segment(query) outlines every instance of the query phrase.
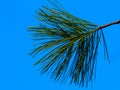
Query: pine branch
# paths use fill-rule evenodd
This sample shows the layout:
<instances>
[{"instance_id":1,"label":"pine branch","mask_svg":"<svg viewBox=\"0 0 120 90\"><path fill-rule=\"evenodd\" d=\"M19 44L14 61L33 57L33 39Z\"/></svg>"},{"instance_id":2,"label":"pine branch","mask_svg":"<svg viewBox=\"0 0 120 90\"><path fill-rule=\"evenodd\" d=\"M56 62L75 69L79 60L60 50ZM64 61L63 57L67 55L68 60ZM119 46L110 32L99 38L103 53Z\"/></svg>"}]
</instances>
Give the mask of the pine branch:
<instances>
[{"instance_id":1,"label":"pine branch","mask_svg":"<svg viewBox=\"0 0 120 90\"><path fill-rule=\"evenodd\" d=\"M98 30L111 26L111 25L120 24L120 20L117 20L117 21L110 23L104 25L97 28L97 30Z\"/></svg>"},{"instance_id":2,"label":"pine branch","mask_svg":"<svg viewBox=\"0 0 120 90\"><path fill-rule=\"evenodd\" d=\"M33 56L37 55L41 55L40 59L33 65L40 65L40 69L39 69L41 74L47 73L50 74L51 78L56 81L59 81L63 83L69 81L70 84L74 83L75 85L82 86L82 87L86 85L87 86L91 80L92 81L95 77L95 72L96 68L97 56L99 45L99 43L102 39L105 51L105 55L108 59L108 52L106 43L103 31L100 29L102 29L115 24L120 24L120 20L100 26L97 25L72 15L63 8L62 7L58 2L52 2L52 0L48 0L52 3L51 4L55 6L55 8L51 8L44 5L42 9L39 9L37 18L41 21L40 22L39 26L35 26L29 27L29 31L31 31L34 40L39 41L39 43L37 47L29 54ZM44 50L45 54L43 56L43 52Z\"/></svg>"}]
</instances>

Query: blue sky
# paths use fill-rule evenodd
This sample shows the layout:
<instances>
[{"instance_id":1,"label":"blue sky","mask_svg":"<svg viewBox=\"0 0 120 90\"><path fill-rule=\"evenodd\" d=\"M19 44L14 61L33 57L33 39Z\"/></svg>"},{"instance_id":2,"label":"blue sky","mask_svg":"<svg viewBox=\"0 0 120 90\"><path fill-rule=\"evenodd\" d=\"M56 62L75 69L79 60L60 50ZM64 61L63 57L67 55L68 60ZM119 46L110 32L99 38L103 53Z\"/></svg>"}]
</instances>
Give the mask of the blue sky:
<instances>
[{"instance_id":1,"label":"blue sky","mask_svg":"<svg viewBox=\"0 0 120 90\"><path fill-rule=\"evenodd\" d=\"M27 54L31 50L33 42L30 38L29 34L27 31L27 27L32 25L36 25L39 24L37 19L34 16L36 11L40 8L42 4L47 5L46 1L44 0L34 0L36 1L30 0L3 0L5 1L0 1L0 18L1 22L0 27L0 76L0 90L79 90L82 88L75 87L74 85L70 86L56 83L54 82L46 75L41 76L38 72L36 67L33 67L33 62L34 64L35 60ZM83 88L81 89L84 90L96 90L107 89L111 90L115 89L119 90L120 88L120 57L120 38L120 34L119 36L120 30L120 23L119 25L115 25L104 29L104 31L108 47L110 58L110 64L104 59L102 46L100 46L99 51L97 66L96 80L94 83L93 88L89 87L90 88ZM103 25L110 22L115 21L120 19L120 0L59 0L66 10L67 10L74 15L83 19L90 21L99 25Z\"/></svg>"}]
</instances>

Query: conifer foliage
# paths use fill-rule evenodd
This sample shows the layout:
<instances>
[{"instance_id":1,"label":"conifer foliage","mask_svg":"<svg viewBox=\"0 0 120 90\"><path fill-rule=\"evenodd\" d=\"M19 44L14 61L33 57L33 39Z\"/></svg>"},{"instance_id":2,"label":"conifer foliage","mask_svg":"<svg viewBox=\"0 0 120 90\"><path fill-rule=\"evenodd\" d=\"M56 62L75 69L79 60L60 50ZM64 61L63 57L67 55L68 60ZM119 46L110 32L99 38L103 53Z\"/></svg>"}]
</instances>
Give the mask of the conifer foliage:
<instances>
[{"instance_id":1,"label":"conifer foliage","mask_svg":"<svg viewBox=\"0 0 120 90\"><path fill-rule=\"evenodd\" d=\"M49 73L49 74L53 80L64 83L68 81L71 85L73 83L76 85L83 86L87 86L89 82L93 80L95 75L96 64L97 60L97 54L100 41L104 43L103 44L105 48L105 55L109 56L108 55L107 48L103 31L102 30L98 30L99 26L88 21L79 18L73 15L72 15L67 11L57 2L53 1L49 1L53 6L54 7L49 7L45 5L40 9L39 9L37 13L37 17L40 22L41 23L37 26L31 26L30 25L29 30L32 34L33 39L39 43L35 49L29 54L33 56L40 55L41 55L41 53L45 52L45 55L41 56L40 56L39 60L33 65L39 65L41 74L45 73Z\"/></svg>"}]
</instances>

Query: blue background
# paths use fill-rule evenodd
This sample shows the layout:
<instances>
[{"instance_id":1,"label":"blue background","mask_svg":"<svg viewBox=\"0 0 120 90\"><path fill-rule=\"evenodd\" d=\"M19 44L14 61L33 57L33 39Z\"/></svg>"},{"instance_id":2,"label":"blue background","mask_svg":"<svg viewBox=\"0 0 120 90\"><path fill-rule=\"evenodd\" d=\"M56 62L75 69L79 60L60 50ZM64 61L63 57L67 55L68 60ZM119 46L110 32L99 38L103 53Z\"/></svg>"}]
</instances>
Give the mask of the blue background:
<instances>
[{"instance_id":1,"label":"blue background","mask_svg":"<svg viewBox=\"0 0 120 90\"><path fill-rule=\"evenodd\" d=\"M54 82L46 75L41 76L38 71L36 67L33 67L33 63L35 62L35 59L34 59L28 55L29 51L33 48L32 44L34 43L30 38L29 34L27 31L27 27L32 25L36 25L38 24L38 20L33 16L37 15L34 13L40 8L42 4L46 4L47 6L47 2L44 0L4 0L0 1L0 90L79 90L82 88L75 87L74 85L70 86L56 83ZM120 38L120 23L119 25L115 25L104 29L104 31L109 51L110 59L111 63L110 64L104 59L103 52L103 48L104 47L100 46L99 51L97 67L97 71L96 75L97 75L95 83L93 84L93 88L89 87L88 89L90 90L96 90L107 89L112 90L117 89L115 90L120 90ZM64 7L66 9L71 13L74 15L86 20L90 21L99 25L103 25L110 22L120 19L120 0L59 0ZM86 89L88 88L83 88L81 89L84 90L88 90Z\"/></svg>"}]
</instances>

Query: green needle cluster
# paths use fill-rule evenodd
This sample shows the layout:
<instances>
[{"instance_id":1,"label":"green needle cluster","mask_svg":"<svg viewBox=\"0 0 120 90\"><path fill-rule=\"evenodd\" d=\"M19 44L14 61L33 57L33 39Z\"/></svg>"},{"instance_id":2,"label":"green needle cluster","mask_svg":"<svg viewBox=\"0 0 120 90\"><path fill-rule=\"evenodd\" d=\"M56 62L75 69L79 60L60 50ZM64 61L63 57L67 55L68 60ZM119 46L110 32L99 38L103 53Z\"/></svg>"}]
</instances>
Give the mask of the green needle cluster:
<instances>
[{"instance_id":1,"label":"green needle cluster","mask_svg":"<svg viewBox=\"0 0 120 90\"><path fill-rule=\"evenodd\" d=\"M37 17L39 21L40 19L40 24L37 26L30 26L28 30L32 33L33 39L39 42L35 48L30 54L31 55L35 56L38 54L40 55L41 53L46 52L45 55L41 56L37 62L33 65L40 65L40 70L41 74L46 73L46 72L50 75L53 80L64 83L68 81L71 85L73 83L76 85L83 86L88 85L88 82L92 81L95 76L95 71L97 59L97 54L100 41L102 41L104 45L106 54L107 56L107 47L105 41L104 35L102 30L97 30L98 27L99 26L85 20L83 20L77 17L72 15L64 9L57 4L52 2L53 6L54 7L50 7L44 6L37 12Z\"/></svg>"}]
</instances>

